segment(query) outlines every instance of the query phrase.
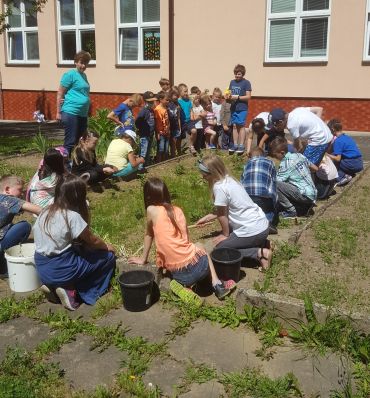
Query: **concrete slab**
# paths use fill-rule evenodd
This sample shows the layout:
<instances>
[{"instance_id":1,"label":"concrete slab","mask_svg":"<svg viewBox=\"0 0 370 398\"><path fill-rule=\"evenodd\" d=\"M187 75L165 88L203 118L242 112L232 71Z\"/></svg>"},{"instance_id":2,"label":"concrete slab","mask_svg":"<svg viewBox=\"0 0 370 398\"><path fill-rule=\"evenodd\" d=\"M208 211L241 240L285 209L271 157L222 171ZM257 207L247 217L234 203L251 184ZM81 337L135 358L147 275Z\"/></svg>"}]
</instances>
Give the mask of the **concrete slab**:
<instances>
[{"instance_id":1,"label":"concrete slab","mask_svg":"<svg viewBox=\"0 0 370 398\"><path fill-rule=\"evenodd\" d=\"M197 363L204 363L217 369L222 372L228 372L240 370L246 366L253 367L257 365L259 360L253 352L261 347L259 340L255 333L241 328L234 330L215 325L207 321L200 321L193 324L194 328L189 331L185 336L178 336L174 341L169 344L169 352L176 360L186 360L191 359Z\"/></svg>"},{"instance_id":2,"label":"concrete slab","mask_svg":"<svg viewBox=\"0 0 370 398\"><path fill-rule=\"evenodd\" d=\"M331 390L340 389L339 381L343 381L342 375L346 372L339 357L333 354L323 357L306 356L304 352L296 347L278 347L272 359L267 362L261 362L262 369L270 378L277 378L283 376L291 371L298 379L302 392L307 396L314 396L318 398L328 397Z\"/></svg>"},{"instance_id":3,"label":"concrete slab","mask_svg":"<svg viewBox=\"0 0 370 398\"><path fill-rule=\"evenodd\" d=\"M176 386L180 384L181 380L185 373L186 365L172 359L168 359L156 358L152 362L148 371L143 377L143 380L146 385L150 383L159 387L161 391L165 396L172 397L176 396Z\"/></svg>"},{"instance_id":4,"label":"concrete slab","mask_svg":"<svg viewBox=\"0 0 370 398\"><path fill-rule=\"evenodd\" d=\"M59 352L53 355L49 360L55 363L59 363L61 369L65 370L65 378L70 384L73 389L79 389L87 391L93 390L99 385L103 385L108 386L112 384L114 380L114 375L119 371L122 361L127 359L128 355L118 350L114 347L110 347L106 350L102 352L95 350L91 351L90 349L93 339L89 336L80 335L74 342L64 345Z\"/></svg>"},{"instance_id":5,"label":"concrete slab","mask_svg":"<svg viewBox=\"0 0 370 398\"><path fill-rule=\"evenodd\" d=\"M164 339L166 335L171 329L171 322L172 312L164 308L158 303L151 306L148 310L141 312L130 312L122 308L112 311L106 316L96 323L101 326L112 325L116 325L122 322L122 328L128 327L129 331L125 334L129 337L136 337L141 336L151 342L158 342Z\"/></svg>"},{"instance_id":6,"label":"concrete slab","mask_svg":"<svg viewBox=\"0 0 370 398\"><path fill-rule=\"evenodd\" d=\"M17 345L27 350L32 350L42 341L48 338L50 334L50 331L48 327L33 320L25 317L14 319L4 323L0 324L0 359L1 361L4 357L8 346L13 347Z\"/></svg>"},{"instance_id":7,"label":"concrete slab","mask_svg":"<svg viewBox=\"0 0 370 398\"><path fill-rule=\"evenodd\" d=\"M91 314L94 309L94 306L83 304L75 311L70 311L66 309L60 304L56 304L46 301L45 301L37 307L41 314L45 314L53 313L61 311L66 312L70 318L75 319L79 317L81 317L84 319L91 319Z\"/></svg>"},{"instance_id":8,"label":"concrete slab","mask_svg":"<svg viewBox=\"0 0 370 398\"><path fill-rule=\"evenodd\" d=\"M227 395L223 385L214 380L206 383L200 384L192 384L189 392L179 395L179 398L194 398L198 397L205 398L220 398L227 397Z\"/></svg>"}]
</instances>

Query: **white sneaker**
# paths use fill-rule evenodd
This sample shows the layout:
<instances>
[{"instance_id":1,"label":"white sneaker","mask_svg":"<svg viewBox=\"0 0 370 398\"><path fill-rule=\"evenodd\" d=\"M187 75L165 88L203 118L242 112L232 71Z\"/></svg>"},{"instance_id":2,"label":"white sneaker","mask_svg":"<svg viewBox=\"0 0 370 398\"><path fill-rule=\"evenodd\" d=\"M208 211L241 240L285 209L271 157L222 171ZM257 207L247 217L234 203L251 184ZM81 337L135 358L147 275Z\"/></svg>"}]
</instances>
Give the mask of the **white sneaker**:
<instances>
[{"instance_id":1,"label":"white sneaker","mask_svg":"<svg viewBox=\"0 0 370 398\"><path fill-rule=\"evenodd\" d=\"M347 174L335 185L338 186L343 186L347 184L351 181L353 177L351 175L347 175Z\"/></svg>"}]
</instances>

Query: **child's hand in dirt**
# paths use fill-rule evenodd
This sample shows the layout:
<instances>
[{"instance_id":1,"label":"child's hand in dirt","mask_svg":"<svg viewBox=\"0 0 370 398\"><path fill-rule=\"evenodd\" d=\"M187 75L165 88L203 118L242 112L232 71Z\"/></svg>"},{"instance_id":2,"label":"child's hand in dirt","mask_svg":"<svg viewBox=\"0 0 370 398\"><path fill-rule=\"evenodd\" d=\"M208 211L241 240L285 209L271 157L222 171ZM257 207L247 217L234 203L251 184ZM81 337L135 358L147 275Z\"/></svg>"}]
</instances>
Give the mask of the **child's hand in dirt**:
<instances>
[{"instance_id":1,"label":"child's hand in dirt","mask_svg":"<svg viewBox=\"0 0 370 398\"><path fill-rule=\"evenodd\" d=\"M137 257L133 256L133 257L128 258L128 263L134 265L144 265L148 262L146 261L141 257Z\"/></svg>"},{"instance_id":2,"label":"child's hand in dirt","mask_svg":"<svg viewBox=\"0 0 370 398\"><path fill-rule=\"evenodd\" d=\"M213 242L216 246L217 245L221 242L227 239L227 237L225 235L221 234L217 236L213 239Z\"/></svg>"},{"instance_id":3,"label":"child's hand in dirt","mask_svg":"<svg viewBox=\"0 0 370 398\"><path fill-rule=\"evenodd\" d=\"M105 174L109 175L114 173L115 171L113 168L109 167L104 167L103 170L104 174Z\"/></svg>"}]
</instances>

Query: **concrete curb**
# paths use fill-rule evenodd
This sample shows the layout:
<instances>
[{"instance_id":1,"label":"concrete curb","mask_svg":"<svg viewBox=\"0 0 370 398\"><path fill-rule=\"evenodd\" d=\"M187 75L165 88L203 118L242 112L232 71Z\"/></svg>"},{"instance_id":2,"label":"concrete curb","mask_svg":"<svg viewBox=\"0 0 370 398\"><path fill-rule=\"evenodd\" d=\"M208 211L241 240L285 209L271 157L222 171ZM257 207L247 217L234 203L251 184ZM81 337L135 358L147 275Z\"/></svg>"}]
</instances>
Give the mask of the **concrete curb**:
<instances>
[{"instance_id":1,"label":"concrete curb","mask_svg":"<svg viewBox=\"0 0 370 398\"><path fill-rule=\"evenodd\" d=\"M252 289L244 289L242 288L237 290L236 301L237 310L241 313L246 304L261 308L266 308L274 312L277 317L285 327L297 326L301 322L307 322L305 314L304 301L299 299L289 297L285 297L272 293L262 293ZM344 318L348 318L353 322L355 329L366 333L370 333L370 317L364 314L358 313L352 313L334 308L330 308L320 304L314 303L313 306L318 322L323 323L329 315L339 316Z\"/></svg>"}]
</instances>

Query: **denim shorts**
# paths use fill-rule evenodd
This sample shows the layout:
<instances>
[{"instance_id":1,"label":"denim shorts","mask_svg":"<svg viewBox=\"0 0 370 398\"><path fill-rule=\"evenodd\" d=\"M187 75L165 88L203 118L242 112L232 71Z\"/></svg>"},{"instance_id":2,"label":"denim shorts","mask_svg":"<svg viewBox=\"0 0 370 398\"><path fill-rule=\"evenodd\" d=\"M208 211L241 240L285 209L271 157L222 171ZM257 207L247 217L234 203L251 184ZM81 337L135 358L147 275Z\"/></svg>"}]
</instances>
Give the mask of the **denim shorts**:
<instances>
[{"instance_id":1,"label":"denim shorts","mask_svg":"<svg viewBox=\"0 0 370 398\"><path fill-rule=\"evenodd\" d=\"M201 256L196 264L190 264L177 271L173 271L172 274L173 279L185 286L191 286L200 281L204 279L209 273L209 269L208 256L206 255Z\"/></svg>"},{"instance_id":2,"label":"denim shorts","mask_svg":"<svg viewBox=\"0 0 370 398\"><path fill-rule=\"evenodd\" d=\"M162 153L166 153L168 152L169 138L162 135L160 135L158 140L157 141L157 152Z\"/></svg>"},{"instance_id":3,"label":"denim shorts","mask_svg":"<svg viewBox=\"0 0 370 398\"><path fill-rule=\"evenodd\" d=\"M247 115L248 112L246 111L234 111L233 113L232 111L231 117L230 124L234 124L238 126L245 126Z\"/></svg>"}]
</instances>

